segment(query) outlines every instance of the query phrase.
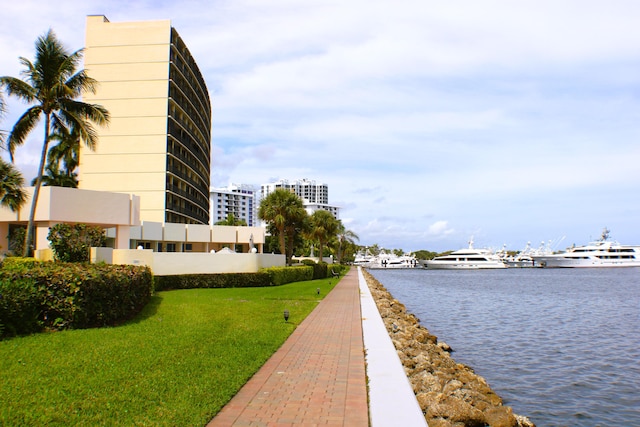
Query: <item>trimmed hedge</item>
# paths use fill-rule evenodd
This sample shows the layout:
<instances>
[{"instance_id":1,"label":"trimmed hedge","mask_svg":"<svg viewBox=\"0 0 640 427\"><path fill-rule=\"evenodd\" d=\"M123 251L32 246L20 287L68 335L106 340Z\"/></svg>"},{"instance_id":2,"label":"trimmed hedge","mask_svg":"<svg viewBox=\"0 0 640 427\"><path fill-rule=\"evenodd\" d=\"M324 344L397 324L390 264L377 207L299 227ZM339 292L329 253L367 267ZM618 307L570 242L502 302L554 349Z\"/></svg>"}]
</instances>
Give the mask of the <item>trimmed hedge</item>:
<instances>
[{"instance_id":1,"label":"trimmed hedge","mask_svg":"<svg viewBox=\"0 0 640 427\"><path fill-rule=\"evenodd\" d=\"M293 266L291 267L272 267L260 270L269 274L273 285L281 285L294 282L313 280L313 268L309 266Z\"/></svg>"},{"instance_id":2,"label":"trimmed hedge","mask_svg":"<svg viewBox=\"0 0 640 427\"><path fill-rule=\"evenodd\" d=\"M4 324L2 335L11 335L35 332L44 329L73 329L116 325L135 316L150 300L153 290L153 277L148 267L117 265L16 261L5 262L0 273L0 324Z\"/></svg>"},{"instance_id":3,"label":"trimmed hedge","mask_svg":"<svg viewBox=\"0 0 640 427\"><path fill-rule=\"evenodd\" d=\"M207 288L225 288L248 287L256 287L271 286L271 280L269 274L262 272L256 273L231 273L209 274L189 274L165 276L155 276L155 290L160 291L178 289Z\"/></svg>"},{"instance_id":4,"label":"trimmed hedge","mask_svg":"<svg viewBox=\"0 0 640 427\"><path fill-rule=\"evenodd\" d=\"M33 281L28 279L7 280L6 278L0 278L0 337L7 336L24 335L42 330L42 323L39 317L41 310L41 295L37 287Z\"/></svg>"},{"instance_id":5,"label":"trimmed hedge","mask_svg":"<svg viewBox=\"0 0 640 427\"><path fill-rule=\"evenodd\" d=\"M297 266L295 267L274 267L262 269L256 273L229 273L207 274L190 274L163 276L155 276L155 290L160 291L178 289L209 288L224 288L257 287L277 286L293 282L311 280L313 279L313 268L305 266Z\"/></svg>"},{"instance_id":6,"label":"trimmed hedge","mask_svg":"<svg viewBox=\"0 0 640 427\"><path fill-rule=\"evenodd\" d=\"M313 268L313 280L325 278L329 277L328 274L328 264L324 262L317 263L312 260L304 259L306 260L302 260L302 264Z\"/></svg>"}]
</instances>

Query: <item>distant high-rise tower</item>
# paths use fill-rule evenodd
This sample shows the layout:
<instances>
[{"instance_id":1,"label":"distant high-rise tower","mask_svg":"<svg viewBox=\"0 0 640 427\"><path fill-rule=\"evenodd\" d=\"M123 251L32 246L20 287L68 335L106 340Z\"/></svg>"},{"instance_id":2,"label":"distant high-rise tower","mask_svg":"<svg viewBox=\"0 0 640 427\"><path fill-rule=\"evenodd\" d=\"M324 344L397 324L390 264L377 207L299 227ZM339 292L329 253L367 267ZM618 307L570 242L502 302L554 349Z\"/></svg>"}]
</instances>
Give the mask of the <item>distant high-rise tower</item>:
<instances>
[{"instance_id":1,"label":"distant high-rise tower","mask_svg":"<svg viewBox=\"0 0 640 427\"><path fill-rule=\"evenodd\" d=\"M231 214L237 219L244 220L248 226L256 226L257 209L256 204L256 191L253 186L232 184L225 188L213 188L210 190L211 206L211 226L217 222L225 220Z\"/></svg>"},{"instance_id":2,"label":"distant high-rise tower","mask_svg":"<svg viewBox=\"0 0 640 427\"><path fill-rule=\"evenodd\" d=\"M82 101L103 105L111 113L111 124L107 127L98 129L99 141L95 151L83 149L80 158L79 187L85 189L132 193L140 196L142 220L160 222L196 224L209 224L210 153L211 149L211 103L205 82L192 56L169 20L111 23L103 16L87 16L84 70L99 83L96 94L86 93Z\"/></svg>"},{"instance_id":3,"label":"distant high-rise tower","mask_svg":"<svg viewBox=\"0 0 640 427\"><path fill-rule=\"evenodd\" d=\"M326 210L333 214L336 219L339 219L339 207L328 204L328 188L327 184L316 184L316 181L304 179L292 181L282 179L274 183L262 184L260 199L264 199L269 194L277 189L285 189L291 191L301 198L308 213L311 214L317 210Z\"/></svg>"}]
</instances>

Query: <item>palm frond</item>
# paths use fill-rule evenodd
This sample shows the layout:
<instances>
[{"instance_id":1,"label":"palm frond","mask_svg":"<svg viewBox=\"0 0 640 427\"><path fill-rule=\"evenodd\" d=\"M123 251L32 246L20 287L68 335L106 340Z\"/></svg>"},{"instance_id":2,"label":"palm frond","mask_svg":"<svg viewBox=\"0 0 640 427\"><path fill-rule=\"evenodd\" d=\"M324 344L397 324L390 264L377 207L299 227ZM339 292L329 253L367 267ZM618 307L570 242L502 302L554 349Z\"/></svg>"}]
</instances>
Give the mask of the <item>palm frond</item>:
<instances>
[{"instance_id":1,"label":"palm frond","mask_svg":"<svg viewBox=\"0 0 640 427\"><path fill-rule=\"evenodd\" d=\"M36 98L37 94L33 87L26 82L17 78L8 76L0 77L0 85L5 87L5 91L7 95L16 97L27 103L33 102Z\"/></svg>"},{"instance_id":2,"label":"palm frond","mask_svg":"<svg viewBox=\"0 0 640 427\"><path fill-rule=\"evenodd\" d=\"M12 163L13 162L15 149L19 146L21 146L28 135L37 125L40 119L42 111L39 105L37 105L30 108L18 119L10 133L7 140L8 149Z\"/></svg>"}]
</instances>

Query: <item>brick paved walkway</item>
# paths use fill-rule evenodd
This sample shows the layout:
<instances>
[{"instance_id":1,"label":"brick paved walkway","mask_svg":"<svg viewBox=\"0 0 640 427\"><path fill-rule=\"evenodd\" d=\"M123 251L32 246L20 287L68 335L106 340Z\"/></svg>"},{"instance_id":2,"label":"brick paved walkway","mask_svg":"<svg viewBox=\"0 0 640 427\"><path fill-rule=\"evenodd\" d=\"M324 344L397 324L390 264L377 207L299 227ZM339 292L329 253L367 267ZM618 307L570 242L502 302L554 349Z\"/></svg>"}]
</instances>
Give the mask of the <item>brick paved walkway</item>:
<instances>
[{"instance_id":1,"label":"brick paved walkway","mask_svg":"<svg viewBox=\"0 0 640 427\"><path fill-rule=\"evenodd\" d=\"M248 426L279 427L292 426L335 426L368 427L368 411L363 337L358 276L357 268L353 268L298 327L283 345L206 427Z\"/></svg>"}]
</instances>

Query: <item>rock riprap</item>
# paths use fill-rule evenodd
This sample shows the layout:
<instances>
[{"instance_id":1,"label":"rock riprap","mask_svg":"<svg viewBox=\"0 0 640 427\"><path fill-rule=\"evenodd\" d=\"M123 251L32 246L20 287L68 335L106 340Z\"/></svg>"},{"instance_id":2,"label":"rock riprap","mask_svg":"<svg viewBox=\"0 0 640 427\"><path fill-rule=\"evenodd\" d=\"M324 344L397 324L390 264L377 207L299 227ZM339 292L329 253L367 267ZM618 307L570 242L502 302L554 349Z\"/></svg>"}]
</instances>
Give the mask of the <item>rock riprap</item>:
<instances>
[{"instance_id":1,"label":"rock riprap","mask_svg":"<svg viewBox=\"0 0 640 427\"><path fill-rule=\"evenodd\" d=\"M527 417L516 415L489 386L484 378L474 373L473 369L463 364L457 363L450 355L450 347L439 340L419 323L419 319L407 311L405 306L397 300L367 271L363 270L366 281L410 382L420 406L430 427L536 427Z\"/></svg>"}]
</instances>

